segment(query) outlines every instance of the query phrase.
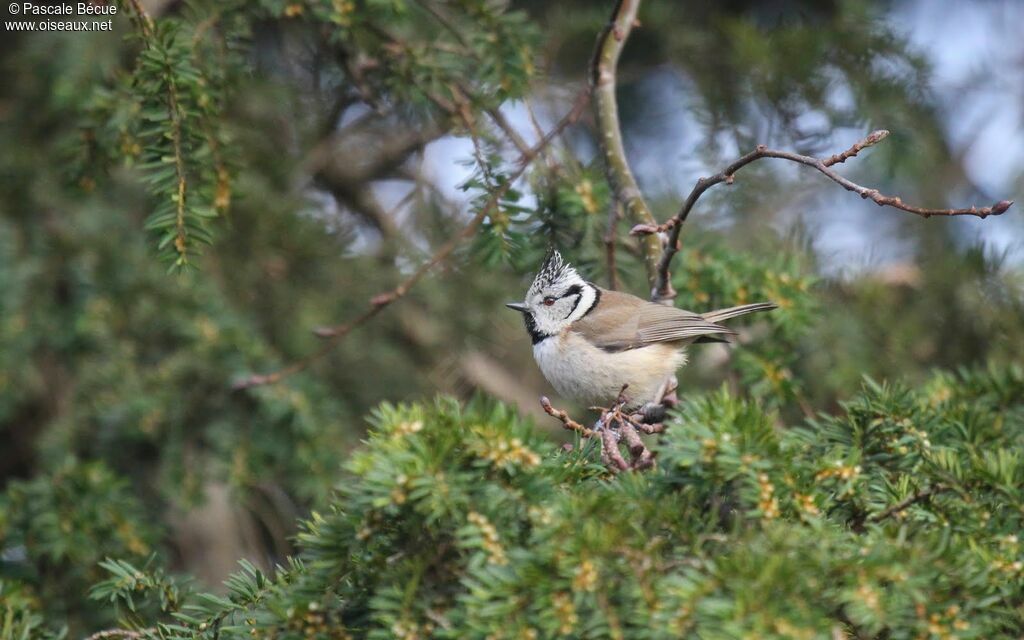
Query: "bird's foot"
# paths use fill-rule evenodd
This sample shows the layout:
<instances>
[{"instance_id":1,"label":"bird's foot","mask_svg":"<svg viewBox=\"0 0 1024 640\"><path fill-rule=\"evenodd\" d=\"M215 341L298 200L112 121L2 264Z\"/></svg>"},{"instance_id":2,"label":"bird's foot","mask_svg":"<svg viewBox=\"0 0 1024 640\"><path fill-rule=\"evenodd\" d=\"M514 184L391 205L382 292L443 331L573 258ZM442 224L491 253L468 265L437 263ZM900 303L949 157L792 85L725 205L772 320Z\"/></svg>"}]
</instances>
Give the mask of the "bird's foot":
<instances>
[{"instance_id":1,"label":"bird's foot","mask_svg":"<svg viewBox=\"0 0 1024 640\"><path fill-rule=\"evenodd\" d=\"M639 411L632 415L636 420L644 424L650 424L663 423L667 415L669 407L659 403L647 403L641 407Z\"/></svg>"}]
</instances>

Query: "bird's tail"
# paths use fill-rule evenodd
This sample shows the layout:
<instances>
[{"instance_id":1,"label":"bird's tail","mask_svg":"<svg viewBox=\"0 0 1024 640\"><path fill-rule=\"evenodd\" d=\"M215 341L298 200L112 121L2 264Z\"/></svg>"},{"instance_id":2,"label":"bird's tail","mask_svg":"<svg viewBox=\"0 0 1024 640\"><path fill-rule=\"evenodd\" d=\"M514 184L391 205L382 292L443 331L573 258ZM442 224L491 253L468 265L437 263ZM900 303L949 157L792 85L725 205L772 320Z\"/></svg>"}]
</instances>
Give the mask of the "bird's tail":
<instances>
[{"instance_id":1,"label":"bird's tail","mask_svg":"<svg viewBox=\"0 0 1024 640\"><path fill-rule=\"evenodd\" d=\"M778 308L777 304L770 302L759 302L732 307L709 312L702 314L702 317L709 322L716 323L739 316L761 311L769 311Z\"/></svg>"}]
</instances>

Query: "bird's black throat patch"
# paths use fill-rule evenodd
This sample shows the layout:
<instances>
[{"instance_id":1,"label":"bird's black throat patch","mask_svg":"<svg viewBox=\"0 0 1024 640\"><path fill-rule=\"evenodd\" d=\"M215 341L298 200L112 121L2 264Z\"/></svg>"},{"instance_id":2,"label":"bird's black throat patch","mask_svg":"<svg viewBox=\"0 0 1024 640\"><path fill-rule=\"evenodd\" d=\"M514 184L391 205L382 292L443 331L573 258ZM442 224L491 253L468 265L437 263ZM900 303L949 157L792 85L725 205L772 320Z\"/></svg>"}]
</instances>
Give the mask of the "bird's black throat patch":
<instances>
[{"instance_id":1,"label":"bird's black throat patch","mask_svg":"<svg viewBox=\"0 0 1024 640\"><path fill-rule=\"evenodd\" d=\"M532 313L526 311L523 316L527 331L531 337L532 343L535 345L552 336L553 335L541 332L537 326L536 321Z\"/></svg>"}]
</instances>

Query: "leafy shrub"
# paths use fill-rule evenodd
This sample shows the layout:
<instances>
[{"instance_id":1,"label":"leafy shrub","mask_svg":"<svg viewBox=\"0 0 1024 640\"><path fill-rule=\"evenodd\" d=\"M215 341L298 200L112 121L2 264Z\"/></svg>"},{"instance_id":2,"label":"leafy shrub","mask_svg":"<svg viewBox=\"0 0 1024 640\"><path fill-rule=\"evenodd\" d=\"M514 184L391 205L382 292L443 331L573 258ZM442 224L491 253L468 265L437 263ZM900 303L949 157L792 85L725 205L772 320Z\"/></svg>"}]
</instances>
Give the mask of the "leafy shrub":
<instances>
[{"instance_id":1,"label":"leafy shrub","mask_svg":"<svg viewBox=\"0 0 1024 640\"><path fill-rule=\"evenodd\" d=\"M348 462L331 509L307 520L299 537L301 555L272 579L250 566L230 580L228 598L192 595L160 625L144 622L152 637L255 637L482 638L589 637L670 638L690 633L704 638L793 637L1001 637L1024 632L1024 558L1018 537L1024 513L1024 466L1018 453L1024 440L1024 371L1011 369L941 374L920 391L871 382L837 414L787 429L756 405L721 391L687 401L674 416L658 447L656 471L609 477L586 442L560 449L501 405L477 400L464 407L444 397L429 405L383 405L375 414L367 445ZM135 582L116 572L95 594L124 608Z\"/></svg>"}]
</instances>

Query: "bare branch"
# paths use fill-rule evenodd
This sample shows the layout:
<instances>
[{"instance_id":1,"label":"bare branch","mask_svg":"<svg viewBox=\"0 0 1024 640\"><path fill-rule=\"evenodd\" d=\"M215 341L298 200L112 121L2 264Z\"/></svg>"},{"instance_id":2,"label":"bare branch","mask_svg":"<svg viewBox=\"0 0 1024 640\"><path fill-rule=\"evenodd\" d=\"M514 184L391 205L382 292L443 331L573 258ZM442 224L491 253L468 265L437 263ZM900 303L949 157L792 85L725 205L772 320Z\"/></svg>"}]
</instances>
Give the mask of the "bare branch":
<instances>
[{"instance_id":1,"label":"bare branch","mask_svg":"<svg viewBox=\"0 0 1024 640\"><path fill-rule=\"evenodd\" d=\"M999 215L1009 209L1013 202L1006 199L987 207L979 208L975 206L957 209L933 209L914 206L904 203L898 196L887 196L874 189L859 185L842 176L830 167L857 155L860 151L884 139L889 134L884 129L874 132L845 151L825 159L821 159L795 153L770 149L764 145L758 145L755 150L741 157L713 176L700 178L687 197L678 213L661 225L637 224L631 231L632 235L654 237L659 233L669 232L668 243L658 265L654 290L656 299L671 299L675 294L671 286L669 270L672 259L679 249L679 238L681 227L698 200L711 187L721 183L732 184L736 172L748 165L763 158L774 158L787 160L813 168L844 188L874 202L880 206L888 206L923 217L968 215L984 218L990 215Z\"/></svg>"},{"instance_id":2,"label":"bare branch","mask_svg":"<svg viewBox=\"0 0 1024 640\"><path fill-rule=\"evenodd\" d=\"M473 236L480 224L499 207L501 200L540 152L544 149L567 127L578 120L589 100L590 90L586 89L579 93L571 109L554 128L526 153L519 157L516 168L500 187L493 192L472 220L455 236L443 245L422 265L410 276L394 288L373 297L369 302L369 307L353 320L336 326L317 329L315 334L327 339L322 347L291 365L269 374L255 374L234 383L233 388L238 390L277 382L286 377L304 370L331 351L348 333L370 320L386 307L404 296L434 267L448 258L461 243Z\"/></svg>"},{"instance_id":3,"label":"bare branch","mask_svg":"<svg viewBox=\"0 0 1024 640\"><path fill-rule=\"evenodd\" d=\"M579 433L583 437L592 437L596 432L573 420L564 410L560 410L553 407L550 401L546 396L541 396L540 403L543 409L547 414L561 421L565 428Z\"/></svg>"},{"instance_id":4,"label":"bare branch","mask_svg":"<svg viewBox=\"0 0 1024 640\"><path fill-rule=\"evenodd\" d=\"M890 132L884 129L873 131L864 139L856 143L848 149L839 154L835 154L822 162L827 167L844 162L848 159L854 157L861 151L866 148L874 145L886 138Z\"/></svg>"},{"instance_id":5,"label":"bare branch","mask_svg":"<svg viewBox=\"0 0 1024 640\"><path fill-rule=\"evenodd\" d=\"M654 455L645 445L640 438L634 425L628 421L621 422L620 432L633 459L631 468L638 470L649 468L654 466Z\"/></svg>"},{"instance_id":6,"label":"bare branch","mask_svg":"<svg viewBox=\"0 0 1024 640\"><path fill-rule=\"evenodd\" d=\"M640 0L618 0L608 24L599 36L590 67L590 80L594 96L593 106L597 125L598 142L603 153L608 180L616 200L635 224L652 226L658 224L643 197L629 166L624 147L616 99L616 73L618 60L632 29L636 23ZM640 238L649 283L653 294L662 252L661 240L655 236Z\"/></svg>"},{"instance_id":7,"label":"bare branch","mask_svg":"<svg viewBox=\"0 0 1024 640\"><path fill-rule=\"evenodd\" d=\"M565 411L554 408L547 397L542 397L540 403L545 412L562 422L565 428L579 433L582 438L599 438L601 445L601 460L612 473L630 470L639 471L653 467L655 463L655 455L645 445L639 435L638 430L648 434L664 432L665 428L663 424L650 425L642 423L643 414L627 414L623 408L630 402L625 392L628 386L623 386L614 404L609 408L591 407L601 412L594 429L590 429L575 421ZM631 459L628 463L619 449L619 439L625 443Z\"/></svg>"},{"instance_id":8,"label":"bare branch","mask_svg":"<svg viewBox=\"0 0 1024 640\"><path fill-rule=\"evenodd\" d=\"M109 629L96 632L86 638L85 640L136 640L144 637L144 632L125 629Z\"/></svg>"}]
</instances>

